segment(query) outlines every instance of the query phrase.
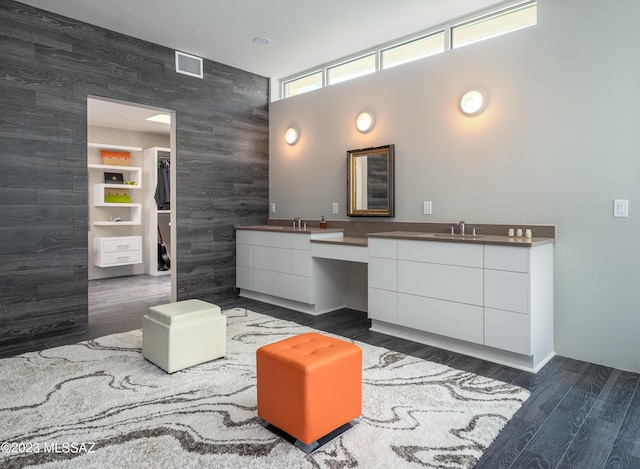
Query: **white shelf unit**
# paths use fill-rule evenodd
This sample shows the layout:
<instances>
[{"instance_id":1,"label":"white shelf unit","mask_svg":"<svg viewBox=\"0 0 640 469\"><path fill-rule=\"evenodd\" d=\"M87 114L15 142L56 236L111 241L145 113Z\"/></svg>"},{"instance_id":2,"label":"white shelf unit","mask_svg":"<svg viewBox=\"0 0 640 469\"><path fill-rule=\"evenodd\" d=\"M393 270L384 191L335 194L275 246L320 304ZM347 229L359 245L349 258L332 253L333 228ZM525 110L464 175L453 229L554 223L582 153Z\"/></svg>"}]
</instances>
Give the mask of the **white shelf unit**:
<instances>
[{"instance_id":1,"label":"white shelf unit","mask_svg":"<svg viewBox=\"0 0 640 469\"><path fill-rule=\"evenodd\" d=\"M135 185L127 184L112 184L102 183L94 184L93 189L93 206L105 209L110 209L110 213L105 210L100 211L106 217L113 215L119 216L122 221L110 221L108 218L103 220L94 220L92 225L101 226L115 226L140 225L142 218L142 203L109 203L104 201L105 189L125 189L133 191L138 191L142 189L142 168L138 167L105 165L97 164L88 164L89 171L115 172L122 172L126 182L135 182Z\"/></svg>"}]
</instances>

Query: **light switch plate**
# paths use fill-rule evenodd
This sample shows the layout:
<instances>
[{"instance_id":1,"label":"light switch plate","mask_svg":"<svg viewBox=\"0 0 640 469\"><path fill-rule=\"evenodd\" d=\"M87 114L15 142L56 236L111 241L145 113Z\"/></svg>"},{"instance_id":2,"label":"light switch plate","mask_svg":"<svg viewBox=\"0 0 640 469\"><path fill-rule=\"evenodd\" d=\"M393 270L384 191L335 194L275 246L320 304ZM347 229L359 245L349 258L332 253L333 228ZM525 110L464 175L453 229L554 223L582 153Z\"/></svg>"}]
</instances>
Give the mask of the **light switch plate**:
<instances>
[{"instance_id":1,"label":"light switch plate","mask_svg":"<svg viewBox=\"0 0 640 469\"><path fill-rule=\"evenodd\" d=\"M616 217L628 217L628 200L626 199L615 199L614 202L614 207L613 216Z\"/></svg>"},{"instance_id":2,"label":"light switch plate","mask_svg":"<svg viewBox=\"0 0 640 469\"><path fill-rule=\"evenodd\" d=\"M332 214L336 215L339 214L339 207L338 203L333 203L332 206Z\"/></svg>"},{"instance_id":3,"label":"light switch plate","mask_svg":"<svg viewBox=\"0 0 640 469\"><path fill-rule=\"evenodd\" d=\"M423 204L423 214L426 215L431 215L432 213L432 202L430 201L424 201Z\"/></svg>"}]
</instances>

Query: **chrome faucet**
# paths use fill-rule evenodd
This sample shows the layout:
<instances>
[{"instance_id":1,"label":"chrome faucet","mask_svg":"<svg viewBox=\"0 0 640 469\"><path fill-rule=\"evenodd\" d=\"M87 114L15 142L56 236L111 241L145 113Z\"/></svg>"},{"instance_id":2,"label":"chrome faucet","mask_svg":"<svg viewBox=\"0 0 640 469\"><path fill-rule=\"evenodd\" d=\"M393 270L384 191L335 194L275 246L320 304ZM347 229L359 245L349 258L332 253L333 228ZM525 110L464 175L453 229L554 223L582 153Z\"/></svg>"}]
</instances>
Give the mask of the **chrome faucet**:
<instances>
[{"instance_id":1,"label":"chrome faucet","mask_svg":"<svg viewBox=\"0 0 640 469\"><path fill-rule=\"evenodd\" d=\"M301 218L293 218L293 228L302 228L302 222Z\"/></svg>"},{"instance_id":2,"label":"chrome faucet","mask_svg":"<svg viewBox=\"0 0 640 469\"><path fill-rule=\"evenodd\" d=\"M457 223L460 227L460 234L464 236L465 234L465 222L463 221L461 221Z\"/></svg>"}]
</instances>

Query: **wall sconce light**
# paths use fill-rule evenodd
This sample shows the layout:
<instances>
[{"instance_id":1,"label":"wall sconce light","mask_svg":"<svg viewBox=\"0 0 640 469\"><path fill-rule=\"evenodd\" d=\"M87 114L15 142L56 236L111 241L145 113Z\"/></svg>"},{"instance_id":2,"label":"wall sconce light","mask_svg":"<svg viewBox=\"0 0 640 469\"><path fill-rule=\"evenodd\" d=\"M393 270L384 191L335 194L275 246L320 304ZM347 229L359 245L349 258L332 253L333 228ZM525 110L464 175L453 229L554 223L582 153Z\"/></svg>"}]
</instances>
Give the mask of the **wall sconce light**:
<instances>
[{"instance_id":1,"label":"wall sconce light","mask_svg":"<svg viewBox=\"0 0 640 469\"><path fill-rule=\"evenodd\" d=\"M286 131L285 136L285 140L288 144L292 146L296 144L298 141L300 136L300 132L296 126L290 126Z\"/></svg>"},{"instance_id":2,"label":"wall sconce light","mask_svg":"<svg viewBox=\"0 0 640 469\"><path fill-rule=\"evenodd\" d=\"M487 104L487 100L485 96L479 91L475 90L471 90L464 94L460 102L460 108L463 113L468 116L474 116L479 114L485 109Z\"/></svg>"},{"instance_id":3,"label":"wall sconce light","mask_svg":"<svg viewBox=\"0 0 640 469\"><path fill-rule=\"evenodd\" d=\"M358 130L362 133L367 133L372 130L375 124L375 119L373 113L369 111L361 112L357 117L356 122L356 126Z\"/></svg>"}]
</instances>

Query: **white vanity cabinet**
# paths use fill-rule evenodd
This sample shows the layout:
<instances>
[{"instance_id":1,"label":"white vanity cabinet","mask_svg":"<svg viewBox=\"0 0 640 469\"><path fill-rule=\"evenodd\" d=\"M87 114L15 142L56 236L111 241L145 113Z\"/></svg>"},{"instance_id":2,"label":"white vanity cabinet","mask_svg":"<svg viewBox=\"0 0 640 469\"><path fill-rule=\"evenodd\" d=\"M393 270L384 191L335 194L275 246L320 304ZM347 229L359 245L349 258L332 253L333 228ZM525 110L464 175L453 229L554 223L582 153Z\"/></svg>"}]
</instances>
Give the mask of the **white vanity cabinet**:
<instances>
[{"instance_id":1,"label":"white vanity cabinet","mask_svg":"<svg viewBox=\"0 0 640 469\"><path fill-rule=\"evenodd\" d=\"M462 244L400 240L398 244L398 323L405 326L458 339L483 344L483 246L475 244Z\"/></svg>"},{"instance_id":2,"label":"white vanity cabinet","mask_svg":"<svg viewBox=\"0 0 640 469\"><path fill-rule=\"evenodd\" d=\"M317 314L341 307L344 302L344 295L341 290L345 280L342 266L328 261L316 260L311 257L311 239L317 237L341 236L341 233L313 233L307 232L244 230L238 229L236 233L236 285L241 291L242 296L269 302L312 314Z\"/></svg>"},{"instance_id":3,"label":"white vanity cabinet","mask_svg":"<svg viewBox=\"0 0 640 469\"><path fill-rule=\"evenodd\" d=\"M515 246L369 237L369 316L372 321L372 330L447 349L531 371L535 371L544 365L553 355L553 243L534 246Z\"/></svg>"},{"instance_id":4,"label":"white vanity cabinet","mask_svg":"<svg viewBox=\"0 0 640 469\"><path fill-rule=\"evenodd\" d=\"M484 252L484 297L484 313L485 317L484 332L486 345L529 356L543 353L548 350L553 350L553 246L548 244L534 248L527 248L486 245Z\"/></svg>"},{"instance_id":5,"label":"white vanity cabinet","mask_svg":"<svg viewBox=\"0 0 640 469\"><path fill-rule=\"evenodd\" d=\"M398 312L397 305L398 301L397 284L397 255L398 241L394 239L369 238L368 290L368 314L370 318L392 324L398 324Z\"/></svg>"}]
</instances>

